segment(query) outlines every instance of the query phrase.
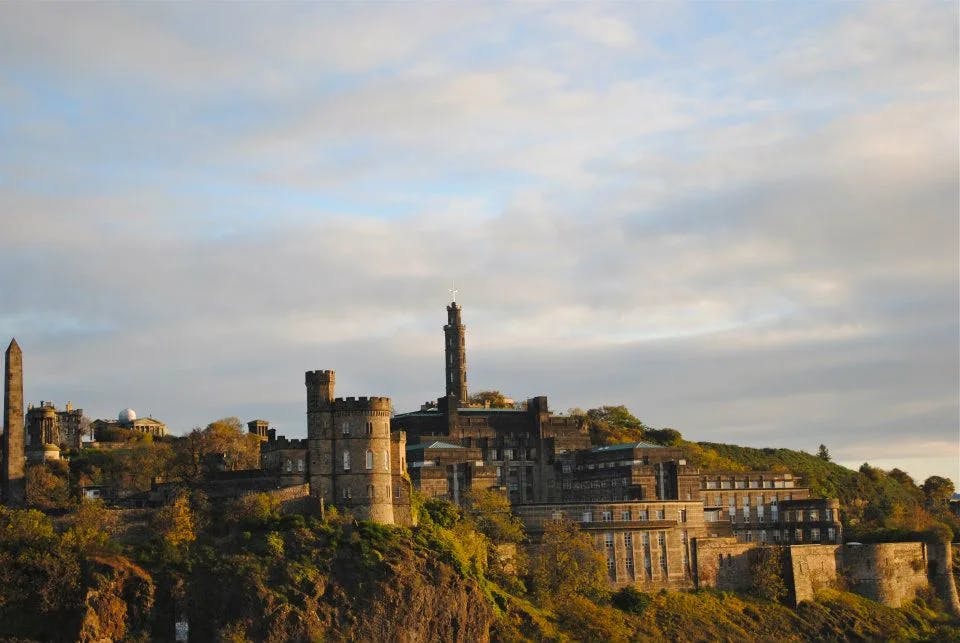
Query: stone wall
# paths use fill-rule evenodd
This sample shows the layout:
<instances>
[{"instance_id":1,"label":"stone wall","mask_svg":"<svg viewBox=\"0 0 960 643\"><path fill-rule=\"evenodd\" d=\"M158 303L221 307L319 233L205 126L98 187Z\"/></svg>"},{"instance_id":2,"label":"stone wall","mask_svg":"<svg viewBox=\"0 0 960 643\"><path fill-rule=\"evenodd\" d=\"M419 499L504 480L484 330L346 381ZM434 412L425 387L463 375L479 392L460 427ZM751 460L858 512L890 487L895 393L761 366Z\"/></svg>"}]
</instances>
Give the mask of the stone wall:
<instances>
[{"instance_id":1,"label":"stone wall","mask_svg":"<svg viewBox=\"0 0 960 643\"><path fill-rule=\"evenodd\" d=\"M882 543L866 545L844 545L842 554L844 575L849 584L849 590L888 606L899 607L913 600L918 590L928 587L926 549L924 543L914 542L905 543Z\"/></svg>"},{"instance_id":2,"label":"stone wall","mask_svg":"<svg viewBox=\"0 0 960 643\"><path fill-rule=\"evenodd\" d=\"M830 587L840 587L891 607L900 607L912 601L919 590L929 587L926 545L919 542L854 545L791 545L787 547L788 585L795 603L813 599L818 590ZM738 543L732 538L703 538L695 542L698 587L713 587L725 590L748 590L752 582L750 567L754 551L761 546L755 543Z\"/></svg>"},{"instance_id":3,"label":"stone wall","mask_svg":"<svg viewBox=\"0 0 960 643\"><path fill-rule=\"evenodd\" d=\"M843 569L842 555L844 546L836 545L791 545L789 549L788 560L793 581L792 586L794 603L813 599L816 591L825 588L837 587L839 583L839 575Z\"/></svg>"},{"instance_id":4,"label":"stone wall","mask_svg":"<svg viewBox=\"0 0 960 643\"><path fill-rule=\"evenodd\" d=\"M757 548L757 544L739 543L735 537L723 537L719 538L700 538L694 542L697 585L697 589L710 587L728 590L748 590L752 584L750 565L752 561L751 553Z\"/></svg>"}]
</instances>

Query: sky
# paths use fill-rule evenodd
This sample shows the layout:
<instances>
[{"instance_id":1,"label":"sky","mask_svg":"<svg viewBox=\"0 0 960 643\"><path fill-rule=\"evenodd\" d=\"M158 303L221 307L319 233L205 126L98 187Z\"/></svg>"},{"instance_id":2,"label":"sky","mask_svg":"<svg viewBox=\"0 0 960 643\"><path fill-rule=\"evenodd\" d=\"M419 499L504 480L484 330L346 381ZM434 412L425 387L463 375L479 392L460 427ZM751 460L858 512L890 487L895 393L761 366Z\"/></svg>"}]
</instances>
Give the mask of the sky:
<instances>
[{"instance_id":1,"label":"sky","mask_svg":"<svg viewBox=\"0 0 960 643\"><path fill-rule=\"evenodd\" d=\"M686 439L815 450L823 442L840 464L903 468L919 481L935 473L960 482L960 234L958 227L958 8L956 2L784 3L2 3L0 9L0 337L16 337L24 352L26 400L79 406L92 418L113 417L126 406L161 419L177 434L224 416L268 419L288 437L305 436L304 370L335 369L339 395L389 395L400 412L443 394L443 326L454 282L466 327L469 389L498 389L517 399L546 394L554 411L624 403L649 426L678 428Z\"/></svg>"}]
</instances>

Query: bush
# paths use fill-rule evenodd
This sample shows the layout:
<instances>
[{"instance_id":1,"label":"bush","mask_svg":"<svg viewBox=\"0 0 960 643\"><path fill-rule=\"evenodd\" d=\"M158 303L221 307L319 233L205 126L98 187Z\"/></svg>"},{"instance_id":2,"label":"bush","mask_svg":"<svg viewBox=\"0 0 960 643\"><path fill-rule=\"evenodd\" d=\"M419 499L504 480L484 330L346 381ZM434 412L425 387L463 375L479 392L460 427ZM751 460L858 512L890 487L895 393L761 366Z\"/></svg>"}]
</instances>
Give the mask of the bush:
<instances>
[{"instance_id":1,"label":"bush","mask_svg":"<svg viewBox=\"0 0 960 643\"><path fill-rule=\"evenodd\" d=\"M628 586L621 589L614 593L611 598L611 603L617 608L623 611L634 614L641 614L651 604L651 597L632 586Z\"/></svg>"}]
</instances>

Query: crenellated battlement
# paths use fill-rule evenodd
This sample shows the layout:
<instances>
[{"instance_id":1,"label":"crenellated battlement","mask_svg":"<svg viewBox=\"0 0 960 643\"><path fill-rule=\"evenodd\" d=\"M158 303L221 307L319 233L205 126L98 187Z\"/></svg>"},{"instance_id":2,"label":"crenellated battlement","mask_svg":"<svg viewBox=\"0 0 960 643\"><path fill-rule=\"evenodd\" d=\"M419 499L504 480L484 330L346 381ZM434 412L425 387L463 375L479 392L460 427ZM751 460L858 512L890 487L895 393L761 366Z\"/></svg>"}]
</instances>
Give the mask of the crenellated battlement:
<instances>
[{"instance_id":1,"label":"crenellated battlement","mask_svg":"<svg viewBox=\"0 0 960 643\"><path fill-rule=\"evenodd\" d=\"M335 380L335 370L315 370L305 372L305 382L307 385L325 383Z\"/></svg>"},{"instance_id":2,"label":"crenellated battlement","mask_svg":"<svg viewBox=\"0 0 960 643\"><path fill-rule=\"evenodd\" d=\"M338 397L333 400L333 407L335 412L344 411L385 411L389 412L391 407L391 401L389 397L375 396L365 396L355 397L352 396L348 397Z\"/></svg>"}]
</instances>

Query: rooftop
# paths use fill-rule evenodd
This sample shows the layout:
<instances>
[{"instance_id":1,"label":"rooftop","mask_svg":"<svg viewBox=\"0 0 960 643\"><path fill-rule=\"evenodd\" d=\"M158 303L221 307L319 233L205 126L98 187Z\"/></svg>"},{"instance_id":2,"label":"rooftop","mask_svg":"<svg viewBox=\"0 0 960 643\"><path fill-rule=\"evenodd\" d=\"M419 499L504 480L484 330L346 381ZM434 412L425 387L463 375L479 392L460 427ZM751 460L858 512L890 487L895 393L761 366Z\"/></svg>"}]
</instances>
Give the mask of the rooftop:
<instances>
[{"instance_id":1,"label":"rooftop","mask_svg":"<svg viewBox=\"0 0 960 643\"><path fill-rule=\"evenodd\" d=\"M669 448L662 445L640 441L638 442L624 443L591 448L590 452L600 453L609 451L641 449L658 449Z\"/></svg>"},{"instance_id":2,"label":"rooftop","mask_svg":"<svg viewBox=\"0 0 960 643\"><path fill-rule=\"evenodd\" d=\"M407 451L415 450L438 449L464 449L465 447L441 441L434 441L430 443L419 443L406 446Z\"/></svg>"}]
</instances>

